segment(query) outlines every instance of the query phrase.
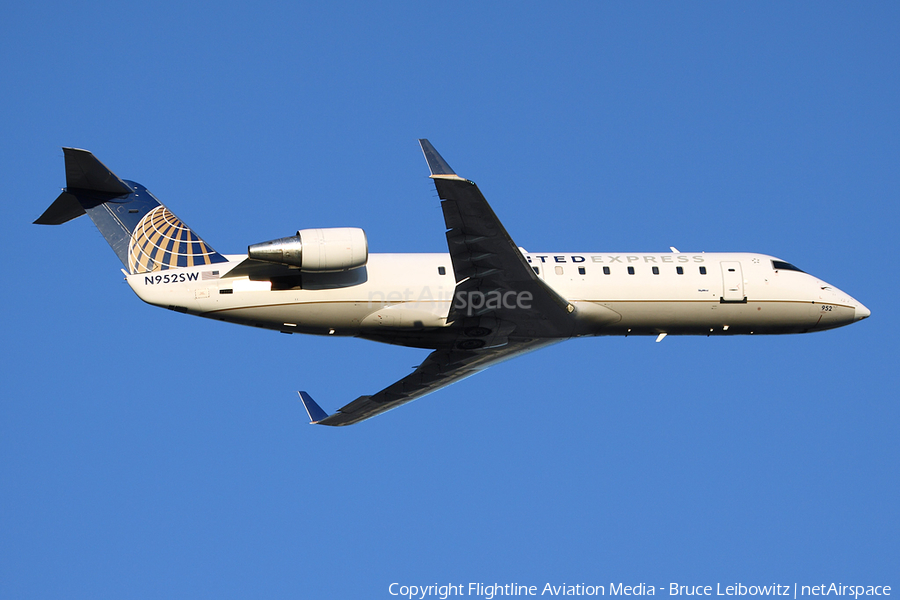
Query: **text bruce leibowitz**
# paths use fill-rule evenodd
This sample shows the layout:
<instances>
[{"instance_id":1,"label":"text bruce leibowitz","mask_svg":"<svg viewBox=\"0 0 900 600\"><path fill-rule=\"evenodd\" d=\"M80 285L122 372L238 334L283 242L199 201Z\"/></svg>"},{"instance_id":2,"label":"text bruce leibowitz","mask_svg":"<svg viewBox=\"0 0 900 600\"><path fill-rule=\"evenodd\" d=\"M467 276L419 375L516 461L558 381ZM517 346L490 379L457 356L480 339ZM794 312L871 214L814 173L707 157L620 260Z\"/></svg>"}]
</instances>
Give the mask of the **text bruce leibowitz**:
<instances>
[{"instance_id":1,"label":"text bruce leibowitz","mask_svg":"<svg viewBox=\"0 0 900 600\"><path fill-rule=\"evenodd\" d=\"M389 595L421 600L430 597L442 600L455 596L474 596L490 600L500 597L515 596L603 596L608 594L612 596L653 595L667 593L671 596L787 596L792 598L818 596L839 596L852 597L856 600L862 596L891 596L891 587L880 585L847 585L840 583L825 583L817 585L781 584L775 583L759 585L742 583L706 585L686 585L672 582L667 586L658 587L643 583L635 585L613 584L606 585L574 584L563 583L556 585L547 582L543 587L516 583L501 584L491 583L408 585L394 582L389 585Z\"/></svg>"}]
</instances>

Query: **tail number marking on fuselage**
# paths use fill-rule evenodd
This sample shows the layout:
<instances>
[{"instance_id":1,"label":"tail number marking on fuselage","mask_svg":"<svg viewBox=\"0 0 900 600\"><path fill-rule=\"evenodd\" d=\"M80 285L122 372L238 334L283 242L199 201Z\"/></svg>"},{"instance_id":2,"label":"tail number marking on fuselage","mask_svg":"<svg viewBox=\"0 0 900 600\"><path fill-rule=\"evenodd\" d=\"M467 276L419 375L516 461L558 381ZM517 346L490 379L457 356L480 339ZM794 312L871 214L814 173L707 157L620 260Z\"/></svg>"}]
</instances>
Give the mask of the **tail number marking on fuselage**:
<instances>
[{"instance_id":1,"label":"tail number marking on fuselage","mask_svg":"<svg viewBox=\"0 0 900 600\"><path fill-rule=\"evenodd\" d=\"M192 273L179 273L150 275L144 277L144 285L153 285L162 284L181 283L198 280L200 273L194 272Z\"/></svg>"}]
</instances>

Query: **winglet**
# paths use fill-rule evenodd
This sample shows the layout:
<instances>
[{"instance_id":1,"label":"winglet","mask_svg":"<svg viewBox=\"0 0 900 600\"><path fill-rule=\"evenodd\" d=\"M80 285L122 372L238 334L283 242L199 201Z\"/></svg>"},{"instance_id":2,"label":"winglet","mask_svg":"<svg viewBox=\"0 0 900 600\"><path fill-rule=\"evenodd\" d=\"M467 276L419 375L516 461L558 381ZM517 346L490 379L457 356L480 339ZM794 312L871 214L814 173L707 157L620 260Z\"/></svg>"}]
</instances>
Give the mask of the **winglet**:
<instances>
[{"instance_id":1,"label":"winglet","mask_svg":"<svg viewBox=\"0 0 900 600\"><path fill-rule=\"evenodd\" d=\"M309 416L311 423L309 424L316 424L328 417L328 415L311 397L306 391L299 391L298 393L303 404Z\"/></svg>"},{"instance_id":2,"label":"winglet","mask_svg":"<svg viewBox=\"0 0 900 600\"><path fill-rule=\"evenodd\" d=\"M419 143L429 167L431 174L431 178L456 179L464 179L457 175L448 164L427 139L418 139Z\"/></svg>"}]
</instances>

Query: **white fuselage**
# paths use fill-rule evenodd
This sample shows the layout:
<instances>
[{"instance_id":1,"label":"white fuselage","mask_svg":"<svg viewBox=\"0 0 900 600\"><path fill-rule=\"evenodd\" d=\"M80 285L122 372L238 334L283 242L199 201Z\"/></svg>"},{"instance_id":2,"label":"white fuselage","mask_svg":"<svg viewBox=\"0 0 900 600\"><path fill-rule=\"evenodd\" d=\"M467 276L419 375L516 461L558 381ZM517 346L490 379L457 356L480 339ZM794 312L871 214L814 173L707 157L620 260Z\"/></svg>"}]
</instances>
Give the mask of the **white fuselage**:
<instances>
[{"instance_id":1,"label":"white fuselage","mask_svg":"<svg viewBox=\"0 0 900 600\"><path fill-rule=\"evenodd\" d=\"M801 333L846 325L869 315L868 309L847 294L809 274L797 270L774 267L775 257L746 253L565 253L525 253L525 257L545 283L574 306L578 325L573 335L717 335ZM213 319L293 333L357 336L406 345L427 346L428 335L440 336L454 297L456 285L450 254L371 254L365 267L341 273L303 274L284 289L268 280L220 277L245 259L246 255L228 256L229 263L174 269L125 276L130 286L144 302ZM493 301L515 303L520 299L511 292L504 297L499 294Z\"/></svg>"}]
</instances>

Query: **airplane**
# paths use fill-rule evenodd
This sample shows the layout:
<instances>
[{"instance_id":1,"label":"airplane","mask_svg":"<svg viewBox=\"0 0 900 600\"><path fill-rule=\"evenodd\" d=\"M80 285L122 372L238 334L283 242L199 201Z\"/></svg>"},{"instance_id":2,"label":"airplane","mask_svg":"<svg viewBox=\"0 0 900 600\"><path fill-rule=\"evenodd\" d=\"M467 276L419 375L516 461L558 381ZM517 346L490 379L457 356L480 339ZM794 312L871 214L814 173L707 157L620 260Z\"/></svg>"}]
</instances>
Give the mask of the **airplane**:
<instances>
[{"instance_id":1,"label":"airplane","mask_svg":"<svg viewBox=\"0 0 900 600\"><path fill-rule=\"evenodd\" d=\"M577 336L656 336L657 343L669 335L729 336L805 333L836 328L867 318L871 311L848 294L779 258L755 253L684 253L671 246L669 253L556 252L531 253L516 245L474 182L459 176L426 139L418 140L441 201L449 253L370 254L364 230L351 227L298 230L296 235L250 245L246 254L221 255L165 207L141 184L118 177L86 149L64 148L66 187L35 224L61 224L87 213L122 262L126 282L142 301L182 313L287 333L345 336L432 350L411 374L374 394L361 396L328 415L306 391L298 392L312 425L345 426L363 421L457 382L497 363Z\"/></svg>"}]
</instances>

